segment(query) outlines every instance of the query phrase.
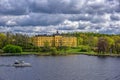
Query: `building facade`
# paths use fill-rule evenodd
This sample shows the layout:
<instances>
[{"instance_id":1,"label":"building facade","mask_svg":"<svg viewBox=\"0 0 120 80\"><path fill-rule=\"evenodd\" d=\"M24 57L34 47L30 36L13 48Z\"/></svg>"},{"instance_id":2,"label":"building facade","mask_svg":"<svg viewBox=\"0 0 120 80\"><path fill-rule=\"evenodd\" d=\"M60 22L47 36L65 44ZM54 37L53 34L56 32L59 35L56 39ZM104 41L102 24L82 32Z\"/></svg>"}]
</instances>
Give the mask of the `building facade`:
<instances>
[{"instance_id":1,"label":"building facade","mask_svg":"<svg viewBox=\"0 0 120 80\"><path fill-rule=\"evenodd\" d=\"M39 36L35 36L33 39L33 43L35 46L42 47L46 45L55 47L64 46L73 47L77 47L77 38L72 36L68 36L56 35L49 36L47 35L37 35Z\"/></svg>"}]
</instances>

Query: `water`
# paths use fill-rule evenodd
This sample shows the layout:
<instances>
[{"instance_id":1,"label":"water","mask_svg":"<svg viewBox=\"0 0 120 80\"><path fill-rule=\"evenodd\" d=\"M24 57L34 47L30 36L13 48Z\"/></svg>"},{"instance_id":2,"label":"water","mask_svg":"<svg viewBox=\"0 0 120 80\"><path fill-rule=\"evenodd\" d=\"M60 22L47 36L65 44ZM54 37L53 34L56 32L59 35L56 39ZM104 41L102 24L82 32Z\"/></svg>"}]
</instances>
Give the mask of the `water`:
<instances>
[{"instance_id":1,"label":"water","mask_svg":"<svg viewBox=\"0 0 120 80\"><path fill-rule=\"evenodd\" d=\"M55 57L49 56L40 56L42 57L34 56L29 56L7 57L0 57L0 64L7 64L5 65L11 64L15 61L13 60L19 59L23 60L32 64L32 67L17 68L10 66L0 66L0 80L120 80L120 58L104 57L89 56L85 55L77 55L75 56L59 56Z\"/></svg>"}]
</instances>

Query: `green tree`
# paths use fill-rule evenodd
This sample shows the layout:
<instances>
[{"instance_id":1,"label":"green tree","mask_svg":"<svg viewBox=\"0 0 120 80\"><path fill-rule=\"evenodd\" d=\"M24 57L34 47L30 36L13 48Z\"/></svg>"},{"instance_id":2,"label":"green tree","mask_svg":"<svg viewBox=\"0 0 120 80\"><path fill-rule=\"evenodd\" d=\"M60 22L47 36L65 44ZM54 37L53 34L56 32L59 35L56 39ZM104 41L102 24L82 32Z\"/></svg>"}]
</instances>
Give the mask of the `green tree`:
<instances>
[{"instance_id":1,"label":"green tree","mask_svg":"<svg viewBox=\"0 0 120 80\"><path fill-rule=\"evenodd\" d=\"M5 46L6 40L6 35L2 33L0 33L0 48L4 48L2 47Z\"/></svg>"},{"instance_id":2,"label":"green tree","mask_svg":"<svg viewBox=\"0 0 120 80\"><path fill-rule=\"evenodd\" d=\"M20 46L10 45L6 45L3 49L4 52L7 53L21 53L22 52L22 48Z\"/></svg>"},{"instance_id":3,"label":"green tree","mask_svg":"<svg viewBox=\"0 0 120 80\"><path fill-rule=\"evenodd\" d=\"M77 41L78 45L82 45L83 43L83 38L79 37L77 38L78 40Z\"/></svg>"},{"instance_id":4,"label":"green tree","mask_svg":"<svg viewBox=\"0 0 120 80\"><path fill-rule=\"evenodd\" d=\"M110 38L112 37L105 36L104 38L106 39L108 43L108 47L107 51L108 53L111 52L109 53L113 52L113 45L115 44L114 39Z\"/></svg>"},{"instance_id":5,"label":"green tree","mask_svg":"<svg viewBox=\"0 0 120 80\"><path fill-rule=\"evenodd\" d=\"M96 47L98 42L98 38L93 36L90 36L88 39L88 45L91 47Z\"/></svg>"},{"instance_id":6,"label":"green tree","mask_svg":"<svg viewBox=\"0 0 120 80\"><path fill-rule=\"evenodd\" d=\"M120 39L119 39L115 41L115 50L117 54L120 54Z\"/></svg>"},{"instance_id":7,"label":"green tree","mask_svg":"<svg viewBox=\"0 0 120 80\"><path fill-rule=\"evenodd\" d=\"M6 45L14 43L13 42L13 34L11 32L7 32L6 35Z\"/></svg>"},{"instance_id":8,"label":"green tree","mask_svg":"<svg viewBox=\"0 0 120 80\"><path fill-rule=\"evenodd\" d=\"M42 52L48 52L52 49L51 48L48 41L46 41L45 40L44 45L41 49Z\"/></svg>"}]
</instances>

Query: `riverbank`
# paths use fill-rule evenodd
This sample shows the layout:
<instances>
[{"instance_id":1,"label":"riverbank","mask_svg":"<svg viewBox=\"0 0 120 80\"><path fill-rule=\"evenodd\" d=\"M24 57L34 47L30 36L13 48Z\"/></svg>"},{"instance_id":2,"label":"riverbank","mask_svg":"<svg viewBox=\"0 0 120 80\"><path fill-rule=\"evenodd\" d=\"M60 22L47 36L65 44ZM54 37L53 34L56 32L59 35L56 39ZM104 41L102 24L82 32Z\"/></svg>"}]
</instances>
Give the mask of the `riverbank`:
<instances>
[{"instance_id":1,"label":"riverbank","mask_svg":"<svg viewBox=\"0 0 120 80\"><path fill-rule=\"evenodd\" d=\"M120 57L120 54L85 54L91 56L95 56L108 57Z\"/></svg>"},{"instance_id":2,"label":"riverbank","mask_svg":"<svg viewBox=\"0 0 120 80\"><path fill-rule=\"evenodd\" d=\"M100 54L93 52L85 52L81 53L74 53L76 54L80 55L79 54L91 56L95 56L106 57L120 57L120 54L110 54L108 53L104 54Z\"/></svg>"},{"instance_id":3,"label":"riverbank","mask_svg":"<svg viewBox=\"0 0 120 80\"><path fill-rule=\"evenodd\" d=\"M52 54L48 52L45 53L41 52L37 53L39 52L23 52L21 53L1 53L0 56L25 56L30 55L43 56L63 56L76 55L83 55L94 56L107 57L120 57L120 54L100 54L93 52L78 52L72 53L74 52L70 53L71 52L67 53L62 53L56 54Z\"/></svg>"}]
</instances>

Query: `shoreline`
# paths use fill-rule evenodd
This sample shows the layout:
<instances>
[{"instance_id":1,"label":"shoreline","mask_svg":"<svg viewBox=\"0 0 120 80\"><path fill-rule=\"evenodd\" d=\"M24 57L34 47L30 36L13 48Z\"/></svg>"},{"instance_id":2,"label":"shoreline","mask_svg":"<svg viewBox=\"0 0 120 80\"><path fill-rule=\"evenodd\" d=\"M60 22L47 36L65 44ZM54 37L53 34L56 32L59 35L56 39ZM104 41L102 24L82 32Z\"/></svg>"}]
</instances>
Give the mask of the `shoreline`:
<instances>
[{"instance_id":1,"label":"shoreline","mask_svg":"<svg viewBox=\"0 0 120 80\"><path fill-rule=\"evenodd\" d=\"M34 53L30 53L26 52L28 53L16 53L18 54L12 53L1 53L0 56L26 56L30 55L41 56L63 56L76 55L85 55L92 56L105 57L120 57L120 54L103 54L91 53L87 52L73 53L67 53L63 54L63 53L52 55L49 53L36 53L38 52Z\"/></svg>"},{"instance_id":2,"label":"shoreline","mask_svg":"<svg viewBox=\"0 0 120 80\"><path fill-rule=\"evenodd\" d=\"M120 57L120 54L85 54L89 56L93 56L104 57Z\"/></svg>"}]
</instances>

